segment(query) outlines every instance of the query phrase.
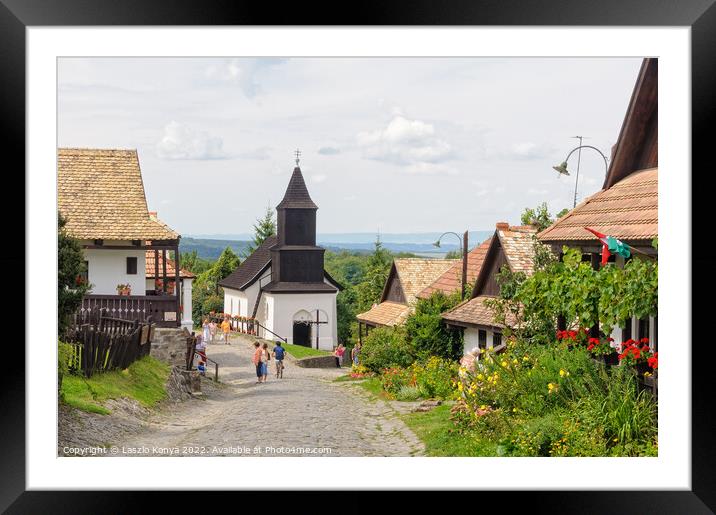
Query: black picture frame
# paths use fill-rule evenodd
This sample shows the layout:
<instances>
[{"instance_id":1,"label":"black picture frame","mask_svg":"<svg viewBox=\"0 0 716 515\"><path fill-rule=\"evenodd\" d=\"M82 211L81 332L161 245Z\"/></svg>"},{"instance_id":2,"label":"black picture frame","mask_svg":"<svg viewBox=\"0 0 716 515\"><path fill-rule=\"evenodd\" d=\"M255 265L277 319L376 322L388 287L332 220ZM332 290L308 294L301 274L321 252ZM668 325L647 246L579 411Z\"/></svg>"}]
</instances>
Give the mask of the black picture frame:
<instances>
[{"instance_id":1,"label":"black picture frame","mask_svg":"<svg viewBox=\"0 0 716 515\"><path fill-rule=\"evenodd\" d=\"M355 5L291 3L287 5L223 0L197 2L186 0L0 0L0 120L6 157L13 157L14 169L5 168L6 180L16 180L15 191L25 190L24 177L17 171L25 169L25 29L32 26L193 25L424 25L629 26L691 26L692 120L692 169L706 169L707 140L716 110L716 7L713 0L683 0L676 2L656 2L649 0L603 0L597 3L584 0L464 0L448 2L367 0ZM480 505L493 497L512 503L529 502L530 512L651 513L710 513L716 510L716 449L714 442L716 420L712 390L708 383L711 359L692 360L692 491L617 491L480 493ZM16 352L2 374L3 411L0 420L2 451L0 462L0 508L10 513L126 513L147 511L151 505L146 493L127 495L122 492L25 492L25 353ZM692 319L709 320L709 301L698 302L699 292L710 292L713 279L711 231L700 222L714 217L708 212L710 187L694 188L698 174L692 174L692 240L696 244L691 262L693 274L699 274L701 289L692 292ZM10 291L25 291L17 270L26 270L22 248L15 237L3 260ZM190 492L166 492L161 500L186 509L194 502L209 510L219 493L211 493L211 502ZM684 345L691 345L691 327L684 329ZM14 223L7 241L18 231ZM413 499L420 502L424 494L413 494ZM686 170L672 172L684 174L684 180L690 179ZM704 348L712 345L705 333ZM629 488L629 477L624 477L624 488ZM280 481L290 487L290 477ZM18 217L10 218L6 208L6 223Z\"/></svg>"}]
</instances>

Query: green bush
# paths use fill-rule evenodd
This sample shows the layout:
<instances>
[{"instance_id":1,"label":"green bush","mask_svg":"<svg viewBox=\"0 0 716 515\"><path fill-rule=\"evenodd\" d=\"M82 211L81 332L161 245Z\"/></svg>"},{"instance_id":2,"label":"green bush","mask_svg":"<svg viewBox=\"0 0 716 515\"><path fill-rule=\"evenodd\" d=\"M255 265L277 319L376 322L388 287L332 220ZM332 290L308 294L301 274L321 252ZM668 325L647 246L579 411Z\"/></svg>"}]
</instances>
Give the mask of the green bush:
<instances>
[{"instance_id":1,"label":"green bush","mask_svg":"<svg viewBox=\"0 0 716 515\"><path fill-rule=\"evenodd\" d=\"M419 299L415 307L415 311L408 318L405 325L407 339L415 350L416 355L423 359L433 356L457 360L462 355L463 343L461 332L457 330L449 328L443 323L442 314L457 305L461 300L459 292L448 296L438 290L427 299Z\"/></svg>"},{"instance_id":2,"label":"green bush","mask_svg":"<svg viewBox=\"0 0 716 515\"><path fill-rule=\"evenodd\" d=\"M371 330L366 338L361 350L361 364L371 371L377 373L386 368L393 367L408 367L415 359L413 350L406 342L404 329L398 327L394 328L390 327L381 327Z\"/></svg>"},{"instance_id":3,"label":"green bush","mask_svg":"<svg viewBox=\"0 0 716 515\"><path fill-rule=\"evenodd\" d=\"M404 385L398 391L395 396L397 400L402 401L414 401L420 398L421 396L419 389L416 386Z\"/></svg>"},{"instance_id":4,"label":"green bush","mask_svg":"<svg viewBox=\"0 0 716 515\"><path fill-rule=\"evenodd\" d=\"M69 344L58 340L58 390L61 390L61 388L63 377L69 374L70 370L69 366L72 354L72 346Z\"/></svg>"},{"instance_id":5,"label":"green bush","mask_svg":"<svg viewBox=\"0 0 716 515\"><path fill-rule=\"evenodd\" d=\"M506 352L496 355L489 352L482 357L472 372L467 372L458 387L461 398L454 420L462 430L477 430L483 435L499 443L500 455L535 456L634 456L657 455L657 410L655 402L648 391L639 391L635 372L630 367L613 367L609 369L593 361L585 349L556 346L545 347L520 343L509 343Z\"/></svg>"}]
</instances>

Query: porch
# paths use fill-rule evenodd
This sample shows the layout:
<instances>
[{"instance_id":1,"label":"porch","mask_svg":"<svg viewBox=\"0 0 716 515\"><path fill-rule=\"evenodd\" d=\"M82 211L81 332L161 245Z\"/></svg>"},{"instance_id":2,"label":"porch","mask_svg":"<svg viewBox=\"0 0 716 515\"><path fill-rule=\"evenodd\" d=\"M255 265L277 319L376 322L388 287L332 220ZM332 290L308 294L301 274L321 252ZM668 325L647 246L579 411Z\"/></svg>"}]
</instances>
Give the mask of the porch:
<instances>
[{"instance_id":1,"label":"porch","mask_svg":"<svg viewBox=\"0 0 716 515\"><path fill-rule=\"evenodd\" d=\"M156 327L179 327L181 323L181 317L179 297L175 295L94 295L90 294L85 296L77 313L81 319L89 316L93 313L97 313L104 308L108 317L141 322L147 322L150 315Z\"/></svg>"}]
</instances>

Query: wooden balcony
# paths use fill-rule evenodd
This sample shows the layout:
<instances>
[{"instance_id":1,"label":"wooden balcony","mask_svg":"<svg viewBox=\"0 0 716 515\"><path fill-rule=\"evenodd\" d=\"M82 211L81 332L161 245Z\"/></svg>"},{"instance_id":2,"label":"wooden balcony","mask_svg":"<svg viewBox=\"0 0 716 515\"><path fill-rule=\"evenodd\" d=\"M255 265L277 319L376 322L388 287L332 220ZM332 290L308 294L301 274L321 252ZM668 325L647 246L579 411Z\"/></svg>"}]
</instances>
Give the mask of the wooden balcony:
<instances>
[{"instance_id":1,"label":"wooden balcony","mask_svg":"<svg viewBox=\"0 0 716 515\"><path fill-rule=\"evenodd\" d=\"M150 315L156 327L179 327L181 323L181 314L179 310L179 298L174 295L132 295L128 296L112 295L85 295L78 313L81 317L104 308L108 317L129 320L135 320L145 323Z\"/></svg>"}]
</instances>

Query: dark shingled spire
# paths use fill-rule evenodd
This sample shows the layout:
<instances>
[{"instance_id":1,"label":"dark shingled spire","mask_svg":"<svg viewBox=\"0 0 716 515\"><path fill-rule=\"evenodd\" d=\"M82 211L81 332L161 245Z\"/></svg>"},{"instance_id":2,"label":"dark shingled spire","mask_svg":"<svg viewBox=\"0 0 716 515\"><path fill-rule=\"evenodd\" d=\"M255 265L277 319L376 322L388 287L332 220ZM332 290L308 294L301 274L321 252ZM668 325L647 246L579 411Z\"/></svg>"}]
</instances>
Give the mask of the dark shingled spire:
<instances>
[{"instance_id":1,"label":"dark shingled spire","mask_svg":"<svg viewBox=\"0 0 716 515\"><path fill-rule=\"evenodd\" d=\"M309 194L303 177L300 169L297 165L294 170L283 199L276 208L279 209L290 208L309 209L318 209L317 205L312 200Z\"/></svg>"}]
</instances>

